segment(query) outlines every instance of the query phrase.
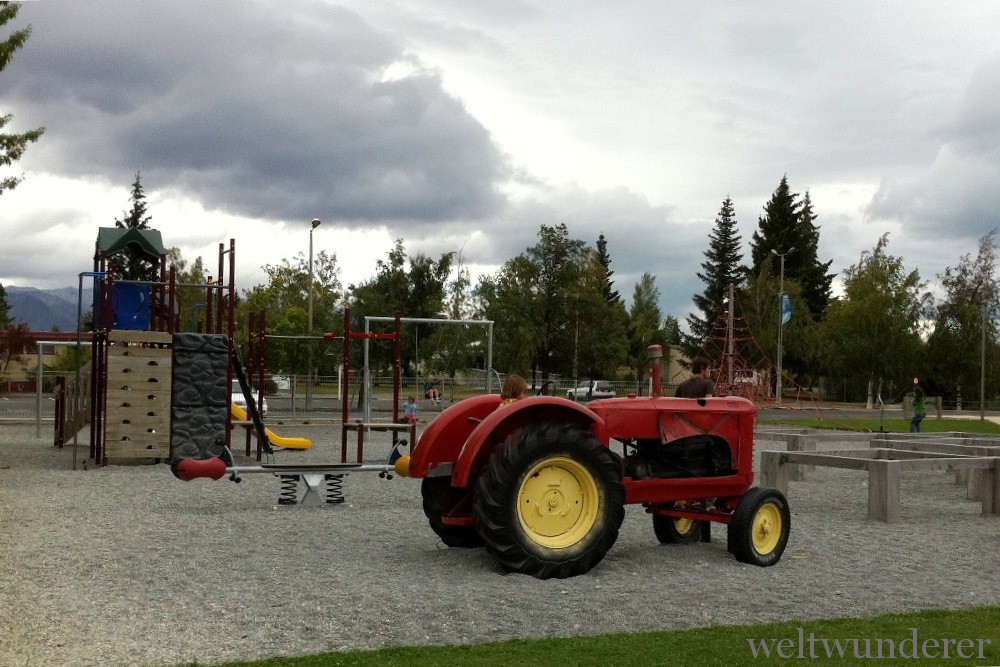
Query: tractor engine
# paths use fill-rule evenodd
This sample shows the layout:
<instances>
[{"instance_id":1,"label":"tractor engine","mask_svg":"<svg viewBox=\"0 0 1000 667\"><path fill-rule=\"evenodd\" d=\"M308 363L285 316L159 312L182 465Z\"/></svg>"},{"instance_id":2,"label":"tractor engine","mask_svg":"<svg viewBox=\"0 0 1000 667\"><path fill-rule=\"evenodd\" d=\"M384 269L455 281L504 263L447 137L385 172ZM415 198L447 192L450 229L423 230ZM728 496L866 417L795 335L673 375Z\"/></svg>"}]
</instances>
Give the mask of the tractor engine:
<instances>
[{"instance_id":1,"label":"tractor engine","mask_svg":"<svg viewBox=\"0 0 1000 667\"><path fill-rule=\"evenodd\" d=\"M635 480L677 478L716 477L734 473L730 448L724 440L706 435L698 435L678 439L665 444L656 439L640 439L628 443L630 450L624 459L624 476Z\"/></svg>"}]
</instances>

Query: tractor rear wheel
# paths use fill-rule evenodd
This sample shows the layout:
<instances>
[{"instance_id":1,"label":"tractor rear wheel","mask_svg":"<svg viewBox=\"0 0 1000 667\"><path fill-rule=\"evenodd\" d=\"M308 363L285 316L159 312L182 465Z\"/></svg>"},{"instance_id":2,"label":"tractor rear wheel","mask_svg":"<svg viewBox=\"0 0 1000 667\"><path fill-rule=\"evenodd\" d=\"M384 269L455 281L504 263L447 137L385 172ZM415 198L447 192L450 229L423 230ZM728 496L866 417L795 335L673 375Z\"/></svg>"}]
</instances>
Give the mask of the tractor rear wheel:
<instances>
[{"instance_id":1,"label":"tractor rear wheel","mask_svg":"<svg viewBox=\"0 0 1000 667\"><path fill-rule=\"evenodd\" d=\"M450 477L427 477L422 480L421 491L424 512L432 529L446 546L461 548L473 548L480 547L483 543L474 526L457 526L444 523L443 515L452 511L462 500L468 490L451 486L451 481Z\"/></svg>"},{"instance_id":2,"label":"tractor rear wheel","mask_svg":"<svg viewBox=\"0 0 1000 667\"><path fill-rule=\"evenodd\" d=\"M733 514L732 521L728 527L728 550L741 562L761 566L771 566L779 561L787 544L790 528L790 512L786 498L780 491L770 488L756 487L750 489L740 500Z\"/></svg>"},{"instance_id":3,"label":"tractor rear wheel","mask_svg":"<svg viewBox=\"0 0 1000 667\"><path fill-rule=\"evenodd\" d=\"M587 572L601 560L614 543L624 517L625 494L619 461L591 432L570 424L547 423L522 429L496 450L478 480L474 505L478 531L488 551L507 569L542 578L564 578Z\"/></svg>"},{"instance_id":4,"label":"tractor rear wheel","mask_svg":"<svg viewBox=\"0 0 1000 667\"><path fill-rule=\"evenodd\" d=\"M660 544L688 544L700 541L702 533L702 522L698 520L665 516L654 513L652 516L654 532Z\"/></svg>"}]
</instances>

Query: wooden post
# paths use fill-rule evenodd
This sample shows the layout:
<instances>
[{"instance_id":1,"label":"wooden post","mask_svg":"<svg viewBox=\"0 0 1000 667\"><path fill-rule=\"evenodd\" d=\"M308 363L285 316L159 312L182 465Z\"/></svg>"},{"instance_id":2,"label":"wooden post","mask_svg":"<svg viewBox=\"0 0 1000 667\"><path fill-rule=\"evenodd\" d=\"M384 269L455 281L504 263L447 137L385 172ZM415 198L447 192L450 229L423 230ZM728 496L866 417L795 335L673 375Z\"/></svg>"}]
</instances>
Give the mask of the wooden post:
<instances>
[{"instance_id":1,"label":"wooden post","mask_svg":"<svg viewBox=\"0 0 1000 667\"><path fill-rule=\"evenodd\" d=\"M789 468L797 468L798 466L794 464L786 464L783 458L782 452L766 451L761 451L761 485L773 488L787 495L790 477Z\"/></svg>"},{"instance_id":2,"label":"wooden post","mask_svg":"<svg viewBox=\"0 0 1000 667\"><path fill-rule=\"evenodd\" d=\"M981 471L982 477L981 493L982 507L982 513L989 515L1000 515L1000 457L993 459L993 465Z\"/></svg>"},{"instance_id":3,"label":"wooden post","mask_svg":"<svg viewBox=\"0 0 1000 667\"><path fill-rule=\"evenodd\" d=\"M900 512L899 490L900 486L900 470L898 461L880 459L871 461L869 465L868 512L869 518L886 522L892 522L898 520Z\"/></svg>"}]
</instances>

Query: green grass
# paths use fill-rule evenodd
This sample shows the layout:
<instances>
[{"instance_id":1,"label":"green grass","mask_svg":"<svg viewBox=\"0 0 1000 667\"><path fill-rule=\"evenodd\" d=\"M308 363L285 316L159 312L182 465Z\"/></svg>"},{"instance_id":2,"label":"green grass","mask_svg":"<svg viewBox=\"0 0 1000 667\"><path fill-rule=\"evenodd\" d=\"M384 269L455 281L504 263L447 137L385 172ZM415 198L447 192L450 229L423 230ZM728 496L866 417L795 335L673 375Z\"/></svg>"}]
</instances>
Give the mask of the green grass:
<instances>
[{"instance_id":1,"label":"green grass","mask_svg":"<svg viewBox=\"0 0 1000 667\"><path fill-rule=\"evenodd\" d=\"M519 640L486 644L432 647L414 647L321 654L296 658L278 658L255 662L226 663L232 667L302 667L447 666L516 665L520 667L563 665L638 665L683 665L689 667L802 664L815 665L898 665L925 664L954 665L1000 665L1000 606L957 611L926 611L882 616L870 619L839 619L673 631L540 640ZM934 657L922 653L919 659L900 656L900 648L909 655L913 629L917 629L919 652L927 639L973 640L962 648L969 659L955 659L956 644L950 644L949 660L944 660L940 644ZM784 659L776 654L777 642L770 642L772 655L754 657L748 639L759 648L762 640L794 640L795 646L783 644ZM871 640L871 658L854 658L854 645L843 640L860 639L861 656L865 656L864 638ZM883 658L875 657L879 640L891 640L897 652L895 659L889 658L889 644L883 641ZM800 627L804 636L803 660L798 657L798 639ZM836 654L833 640L839 640L846 653L843 659ZM822 638L835 653L833 658L827 658ZM684 614L685 601L679 596L677 614ZM809 634L814 638L815 659L810 655ZM979 639L990 641L983 644L983 658L979 658ZM927 650L934 651L933 644L927 644Z\"/></svg>"},{"instance_id":2,"label":"green grass","mask_svg":"<svg viewBox=\"0 0 1000 667\"><path fill-rule=\"evenodd\" d=\"M877 431L881 428L889 432L909 432L909 419L885 419L880 422L879 418L857 419L841 419L833 417L824 419L761 419L759 423L771 425L784 425L803 428L835 429L859 431ZM1000 434L1000 424L990 421L981 421L977 419L944 419L926 418L921 425L921 431L926 433L959 432L983 434Z\"/></svg>"}]
</instances>

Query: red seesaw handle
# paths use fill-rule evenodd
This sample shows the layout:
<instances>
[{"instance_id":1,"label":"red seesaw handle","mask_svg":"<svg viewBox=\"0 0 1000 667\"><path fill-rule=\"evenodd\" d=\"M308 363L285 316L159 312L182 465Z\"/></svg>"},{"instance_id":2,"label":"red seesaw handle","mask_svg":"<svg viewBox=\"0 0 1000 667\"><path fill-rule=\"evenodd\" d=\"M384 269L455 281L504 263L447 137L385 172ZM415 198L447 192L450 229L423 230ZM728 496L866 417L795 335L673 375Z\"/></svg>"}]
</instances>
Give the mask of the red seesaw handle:
<instances>
[{"instance_id":1,"label":"red seesaw handle","mask_svg":"<svg viewBox=\"0 0 1000 667\"><path fill-rule=\"evenodd\" d=\"M208 459L200 460L188 457L173 463L171 467L174 476L184 481L188 481L199 478L209 478L215 480L222 478L227 473L227 465L226 461L219 457L215 457Z\"/></svg>"}]
</instances>

